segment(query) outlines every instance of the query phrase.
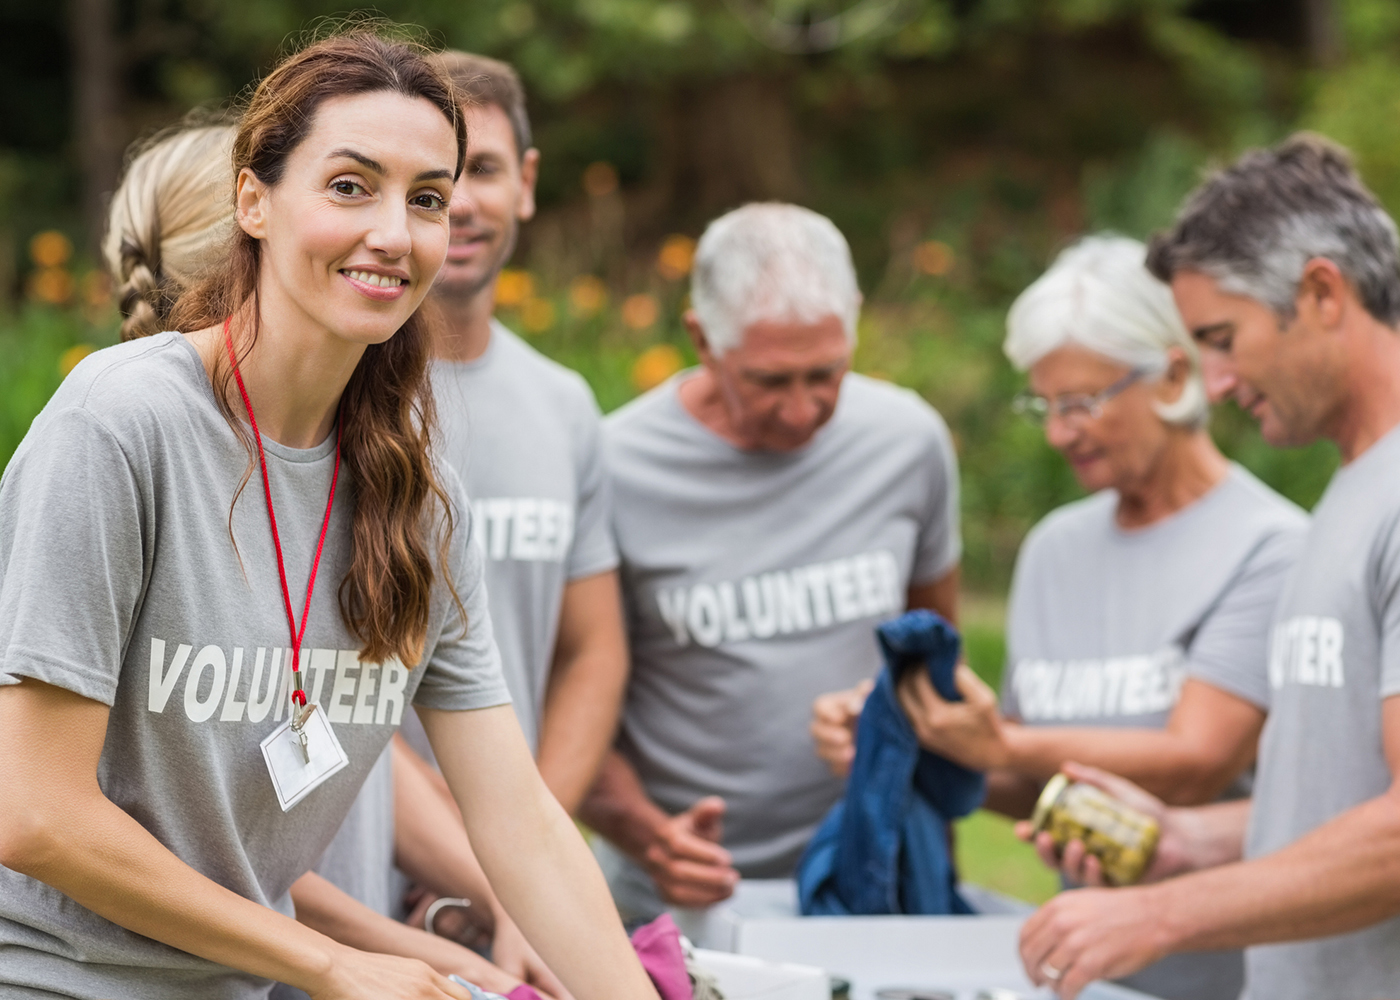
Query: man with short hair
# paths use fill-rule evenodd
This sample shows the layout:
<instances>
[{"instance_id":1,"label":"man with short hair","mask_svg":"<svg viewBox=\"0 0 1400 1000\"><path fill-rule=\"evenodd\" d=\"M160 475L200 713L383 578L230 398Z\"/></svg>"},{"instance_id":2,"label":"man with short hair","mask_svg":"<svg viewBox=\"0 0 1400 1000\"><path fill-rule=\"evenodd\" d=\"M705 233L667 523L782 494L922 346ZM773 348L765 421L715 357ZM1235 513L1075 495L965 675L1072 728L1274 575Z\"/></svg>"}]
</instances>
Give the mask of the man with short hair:
<instances>
[{"instance_id":1,"label":"man with short hair","mask_svg":"<svg viewBox=\"0 0 1400 1000\"><path fill-rule=\"evenodd\" d=\"M1184 321L1201 347L1208 390L1215 399L1232 398L1258 420L1265 440L1283 448L1326 438L1338 445L1343 463L1314 511L1305 549L1286 584L1275 617L1270 659L1271 706L1261 740L1253 802L1168 810L1133 787L1088 774L1160 815L1163 833L1154 867L1158 876L1192 872L1158 884L1115 890L1093 889L1063 894L1041 909L1023 928L1021 953L1031 978L1073 998L1090 979L1122 977L1171 952L1247 947L1245 995L1250 1000L1364 1000L1400 996L1400 668L1400 277L1400 246L1395 225L1357 176L1343 151L1316 137L1298 136L1273 149L1249 153L1191 195L1172 229L1153 240L1148 266L1171 286ZM1064 861L1096 882L1100 870L1076 849Z\"/></svg>"},{"instance_id":2,"label":"man with short hair","mask_svg":"<svg viewBox=\"0 0 1400 1000\"><path fill-rule=\"evenodd\" d=\"M809 708L816 695L873 677L880 665L873 626L909 607L931 607L955 619L960 548L956 462L949 434L939 415L912 392L849 372L861 298L846 241L828 219L793 205L756 203L713 221L698 244L687 325L702 362L605 419L604 451L615 489L615 516L633 664L619 738L581 815L612 844L594 843L625 918L651 917L666 905L703 906L728 897L739 877L789 877L816 826L841 793L841 784L815 755L808 731Z\"/></svg>"},{"instance_id":3,"label":"man with short hair","mask_svg":"<svg viewBox=\"0 0 1400 1000\"><path fill-rule=\"evenodd\" d=\"M431 299L442 314L432 371L439 429L436 447L463 479L486 558L489 610L513 704L547 785L568 811L575 812L611 743L626 680L627 657L606 484L599 448L600 415L590 389L579 375L543 357L494 318L496 280L515 248L519 224L532 218L540 153L533 148L522 83L511 66L491 58L450 51L435 57L463 97L468 129L467 160L450 204L450 246ZM380 899L393 862L430 891L418 905L417 918L438 894L472 900L464 923L492 941L492 959L508 972L559 996L563 991L500 906L474 857L444 783L424 760L432 755L415 713L406 713L402 733L392 743L394 814L383 811L390 789L388 773L371 782L318 870L360 899ZM353 933L373 951L378 930L367 925L347 928L346 909L312 881L322 898L298 900L298 913L321 914L327 932Z\"/></svg>"}]
</instances>

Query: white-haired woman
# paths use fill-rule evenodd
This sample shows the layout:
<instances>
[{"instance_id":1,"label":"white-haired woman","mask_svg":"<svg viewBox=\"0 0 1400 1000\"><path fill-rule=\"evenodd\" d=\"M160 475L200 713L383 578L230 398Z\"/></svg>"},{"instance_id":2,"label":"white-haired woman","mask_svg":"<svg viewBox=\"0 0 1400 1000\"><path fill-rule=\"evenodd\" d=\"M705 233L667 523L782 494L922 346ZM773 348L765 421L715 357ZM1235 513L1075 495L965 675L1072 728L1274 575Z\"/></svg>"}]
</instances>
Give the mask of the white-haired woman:
<instances>
[{"instance_id":1,"label":"white-haired woman","mask_svg":"<svg viewBox=\"0 0 1400 1000\"><path fill-rule=\"evenodd\" d=\"M1044 425L1047 442L1066 457L1089 497L1053 511L1032 530L1017 558L1009 609L1002 703L965 665L958 675L965 703L941 702L921 672L900 695L923 746L990 774L988 807L1018 818L1028 816L1042 783L1072 761L1130 777L1172 803L1207 803L1236 787L1252 762L1268 703L1267 641L1272 608L1306 526L1305 514L1220 454L1205 428L1208 412L1197 356L1166 287L1146 272L1144 245L1121 237L1092 237L1069 248L1011 308L1005 350L1015 367L1029 372L1030 389L1017 408ZM1135 977L1132 984L1166 998L1234 998L1242 985L1238 953L1178 956ZM831 703L819 704L816 730L822 755L837 767L853 749L840 738Z\"/></svg>"}]
</instances>

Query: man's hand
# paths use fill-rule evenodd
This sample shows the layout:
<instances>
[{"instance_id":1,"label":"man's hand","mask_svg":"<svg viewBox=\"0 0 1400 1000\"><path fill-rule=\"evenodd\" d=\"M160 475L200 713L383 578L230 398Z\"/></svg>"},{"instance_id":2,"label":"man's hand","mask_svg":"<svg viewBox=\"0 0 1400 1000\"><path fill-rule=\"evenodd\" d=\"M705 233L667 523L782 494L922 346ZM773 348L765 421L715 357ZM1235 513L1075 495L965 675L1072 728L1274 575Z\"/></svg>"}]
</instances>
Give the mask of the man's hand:
<instances>
[{"instance_id":1,"label":"man's hand","mask_svg":"<svg viewBox=\"0 0 1400 1000\"><path fill-rule=\"evenodd\" d=\"M1067 762L1062 771L1072 780L1094 785L1116 799L1156 820L1160 830L1158 844L1140 883L1156 882L1202 866L1195 857L1201 853L1194 841L1193 810L1168 808L1162 801L1128 780L1097 768ZM1058 852L1047 830L1032 835L1030 823L1022 820L1016 827L1016 833L1023 840L1032 841L1043 864L1059 870L1071 884L1101 887L1107 886L1099 859L1086 851L1083 841L1073 840Z\"/></svg>"},{"instance_id":2,"label":"man's hand","mask_svg":"<svg viewBox=\"0 0 1400 1000\"><path fill-rule=\"evenodd\" d=\"M1010 750L1006 742L996 694L964 663L956 667L955 682L965 701L949 703L937 695L925 669L911 671L899 684L898 697L921 746L973 770L986 771L1011 766Z\"/></svg>"},{"instance_id":3,"label":"man's hand","mask_svg":"<svg viewBox=\"0 0 1400 1000\"><path fill-rule=\"evenodd\" d=\"M1078 889L1062 893L1031 916L1023 926L1020 937L1020 954L1027 975L1037 986L1050 986L1063 1000L1072 1000L1092 981L1127 976L1166 956L1170 949L1153 895L1160 889L1146 887L1114 890Z\"/></svg>"},{"instance_id":4,"label":"man's hand","mask_svg":"<svg viewBox=\"0 0 1400 1000\"><path fill-rule=\"evenodd\" d=\"M874 680L866 680L852 688L825 694L815 699L810 730L818 755L838 777L845 777L849 772L855 756L855 731L864 704L874 686Z\"/></svg>"},{"instance_id":5,"label":"man's hand","mask_svg":"<svg viewBox=\"0 0 1400 1000\"><path fill-rule=\"evenodd\" d=\"M664 901L673 905L688 907L706 907L729 897L741 876L733 867L730 853L719 845L725 804L722 798L712 796L702 799L685 812L670 818L657 829L642 858L643 865L653 879Z\"/></svg>"}]
</instances>

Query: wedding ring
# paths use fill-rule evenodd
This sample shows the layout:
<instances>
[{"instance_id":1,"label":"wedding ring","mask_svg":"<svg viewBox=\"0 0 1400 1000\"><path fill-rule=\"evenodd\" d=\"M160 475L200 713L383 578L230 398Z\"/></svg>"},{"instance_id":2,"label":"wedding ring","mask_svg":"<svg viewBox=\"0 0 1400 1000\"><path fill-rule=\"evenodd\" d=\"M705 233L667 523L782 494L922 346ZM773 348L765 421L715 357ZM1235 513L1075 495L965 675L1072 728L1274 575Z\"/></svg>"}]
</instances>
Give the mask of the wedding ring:
<instances>
[{"instance_id":1,"label":"wedding ring","mask_svg":"<svg viewBox=\"0 0 1400 1000\"><path fill-rule=\"evenodd\" d=\"M1040 967L1040 971L1046 978L1052 982L1056 982L1060 980L1063 974L1061 970L1055 968L1047 962L1043 962Z\"/></svg>"}]
</instances>

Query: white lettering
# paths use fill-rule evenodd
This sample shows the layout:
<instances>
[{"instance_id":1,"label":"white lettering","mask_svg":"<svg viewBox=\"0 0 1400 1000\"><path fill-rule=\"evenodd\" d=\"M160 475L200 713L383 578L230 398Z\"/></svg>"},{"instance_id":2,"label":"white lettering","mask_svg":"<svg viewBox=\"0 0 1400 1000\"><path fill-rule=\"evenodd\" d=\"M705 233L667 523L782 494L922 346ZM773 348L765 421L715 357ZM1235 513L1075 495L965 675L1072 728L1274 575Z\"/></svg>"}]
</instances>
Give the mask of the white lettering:
<instances>
[{"instance_id":1,"label":"white lettering","mask_svg":"<svg viewBox=\"0 0 1400 1000\"><path fill-rule=\"evenodd\" d=\"M660 589L657 594L660 613L665 623L669 626L678 645L684 646L689 644L689 635L686 628L685 615L686 593L682 588L669 591Z\"/></svg>"},{"instance_id":2,"label":"white lettering","mask_svg":"<svg viewBox=\"0 0 1400 1000\"><path fill-rule=\"evenodd\" d=\"M1296 616L1274 627L1269 655L1269 677L1272 688L1280 689L1289 684L1308 686L1341 688L1345 686L1344 647L1344 630L1340 621L1334 617L1312 616Z\"/></svg>"},{"instance_id":3,"label":"white lettering","mask_svg":"<svg viewBox=\"0 0 1400 1000\"><path fill-rule=\"evenodd\" d=\"M321 703L325 676L330 671L336 667L337 655L335 650L327 649L313 649L308 651L303 649L301 655L302 673L313 672L315 674L309 695L309 702Z\"/></svg>"},{"instance_id":4,"label":"white lettering","mask_svg":"<svg viewBox=\"0 0 1400 1000\"><path fill-rule=\"evenodd\" d=\"M870 554L859 554L851 561L857 600L859 605L859 614L855 617L867 617L879 615L886 610L886 604L883 598L874 556Z\"/></svg>"},{"instance_id":5,"label":"white lettering","mask_svg":"<svg viewBox=\"0 0 1400 1000\"><path fill-rule=\"evenodd\" d=\"M506 558L509 540L509 528L513 505L509 499L492 499L485 502L489 524L489 553L492 560L498 561Z\"/></svg>"},{"instance_id":6,"label":"white lettering","mask_svg":"<svg viewBox=\"0 0 1400 1000\"><path fill-rule=\"evenodd\" d=\"M707 584L699 584L691 589L687 614L687 623L690 632L696 642L707 647L717 646L723 638L724 625L721 614L718 597L714 588Z\"/></svg>"},{"instance_id":7,"label":"white lettering","mask_svg":"<svg viewBox=\"0 0 1400 1000\"><path fill-rule=\"evenodd\" d=\"M220 716L220 722L241 722L247 702L236 700L235 696L241 680L242 665L244 652L242 647L235 647L230 678L227 688L227 693Z\"/></svg>"},{"instance_id":8,"label":"white lettering","mask_svg":"<svg viewBox=\"0 0 1400 1000\"><path fill-rule=\"evenodd\" d=\"M148 710L157 713L163 713L174 686L188 661L192 648L188 643L177 646L169 671L162 674L166 642L153 637L149 664L148 685Z\"/></svg>"},{"instance_id":9,"label":"white lettering","mask_svg":"<svg viewBox=\"0 0 1400 1000\"><path fill-rule=\"evenodd\" d=\"M1027 721L1064 721L1149 714L1170 710L1178 699L1185 672L1184 653L1175 646L1147 655L1065 661L1021 660L1015 664L1011 680L1021 718Z\"/></svg>"},{"instance_id":10,"label":"white lettering","mask_svg":"<svg viewBox=\"0 0 1400 1000\"><path fill-rule=\"evenodd\" d=\"M390 659L383 666L383 675L376 709L375 720L376 725L383 725L388 720L389 724L396 727L400 725L405 701L405 688L410 672L396 659ZM388 707L393 706L392 718L388 716Z\"/></svg>"},{"instance_id":11,"label":"white lettering","mask_svg":"<svg viewBox=\"0 0 1400 1000\"><path fill-rule=\"evenodd\" d=\"M725 581L719 584L717 589L724 620L724 638L730 642L739 642L747 640L750 635L748 625L739 615L735 588L732 582Z\"/></svg>"},{"instance_id":12,"label":"white lettering","mask_svg":"<svg viewBox=\"0 0 1400 1000\"><path fill-rule=\"evenodd\" d=\"M188 675L184 692L184 708L189 720L196 722L205 722L213 715L224 692L227 669L225 654L220 646L210 644L203 647L197 655ZM213 667L213 679L207 699L200 701L198 693L205 667Z\"/></svg>"},{"instance_id":13,"label":"white lettering","mask_svg":"<svg viewBox=\"0 0 1400 1000\"><path fill-rule=\"evenodd\" d=\"M769 573L758 579L750 577L742 580L742 592L745 616L750 630L755 638L762 639L769 638L777 632L778 622L775 594L775 574Z\"/></svg>"},{"instance_id":14,"label":"white lettering","mask_svg":"<svg viewBox=\"0 0 1400 1000\"><path fill-rule=\"evenodd\" d=\"M536 499L522 498L514 502L515 509L512 524L511 557L518 560L535 560L540 558L538 547L539 525L539 503Z\"/></svg>"},{"instance_id":15,"label":"white lettering","mask_svg":"<svg viewBox=\"0 0 1400 1000\"><path fill-rule=\"evenodd\" d=\"M829 627L833 619L828 589L829 570L827 566L819 564L807 567L806 572L807 589L811 599L814 621L817 628Z\"/></svg>"},{"instance_id":16,"label":"white lettering","mask_svg":"<svg viewBox=\"0 0 1400 1000\"><path fill-rule=\"evenodd\" d=\"M373 721L375 708L367 703L367 698L373 695L376 687L376 675L380 669L379 665L362 663L360 680L357 691L353 716L353 724L369 724Z\"/></svg>"},{"instance_id":17,"label":"white lettering","mask_svg":"<svg viewBox=\"0 0 1400 1000\"><path fill-rule=\"evenodd\" d=\"M779 621L779 631L784 635L797 631L809 631L813 626L806 585L805 572L801 569L796 569L789 572L776 572L773 576L777 598Z\"/></svg>"},{"instance_id":18,"label":"white lettering","mask_svg":"<svg viewBox=\"0 0 1400 1000\"><path fill-rule=\"evenodd\" d=\"M347 697L353 699L358 678L353 675L358 673L360 666L357 653L351 649L337 652L328 650L335 658L336 674L330 702L327 710L329 720L333 723L350 723L352 719L352 704L345 701Z\"/></svg>"},{"instance_id":19,"label":"white lettering","mask_svg":"<svg viewBox=\"0 0 1400 1000\"><path fill-rule=\"evenodd\" d=\"M852 621L862 616L862 611L857 594L852 563L850 559L839 559L828 564L830 590L835 617L838 622Z\"/></svg>"},{"instance_id":20,"label":"white lettering","mask_svg":"<svg viewBox=\"0 0 1400 1000\"><path fill-rule=\"evenodd\" d=\"M280 721L284 711L289 711L290 705L290 693L292 689L292 652L290 648L282 648L277 650L277 656L274 660L273 665L274 671L278 670L278 664L281 663L279 689L275 701L274 721Z\"/></svg>"},{"instance_id":21,"label":"white lettering","mask_svg":"<svg viewBox=\"0 0 1400 1000\"><path fill-rule=\"evenodd\" d=\"M271 710L276 693L280 670L280 650L275 650L272 666L265 686L261 684L263 676L266 650L262 647L257 647L253 673L250 685L247 715L250 722L262 722ZM258 694L261 687L262 693Z\"/></svg>"}]
</instances>

